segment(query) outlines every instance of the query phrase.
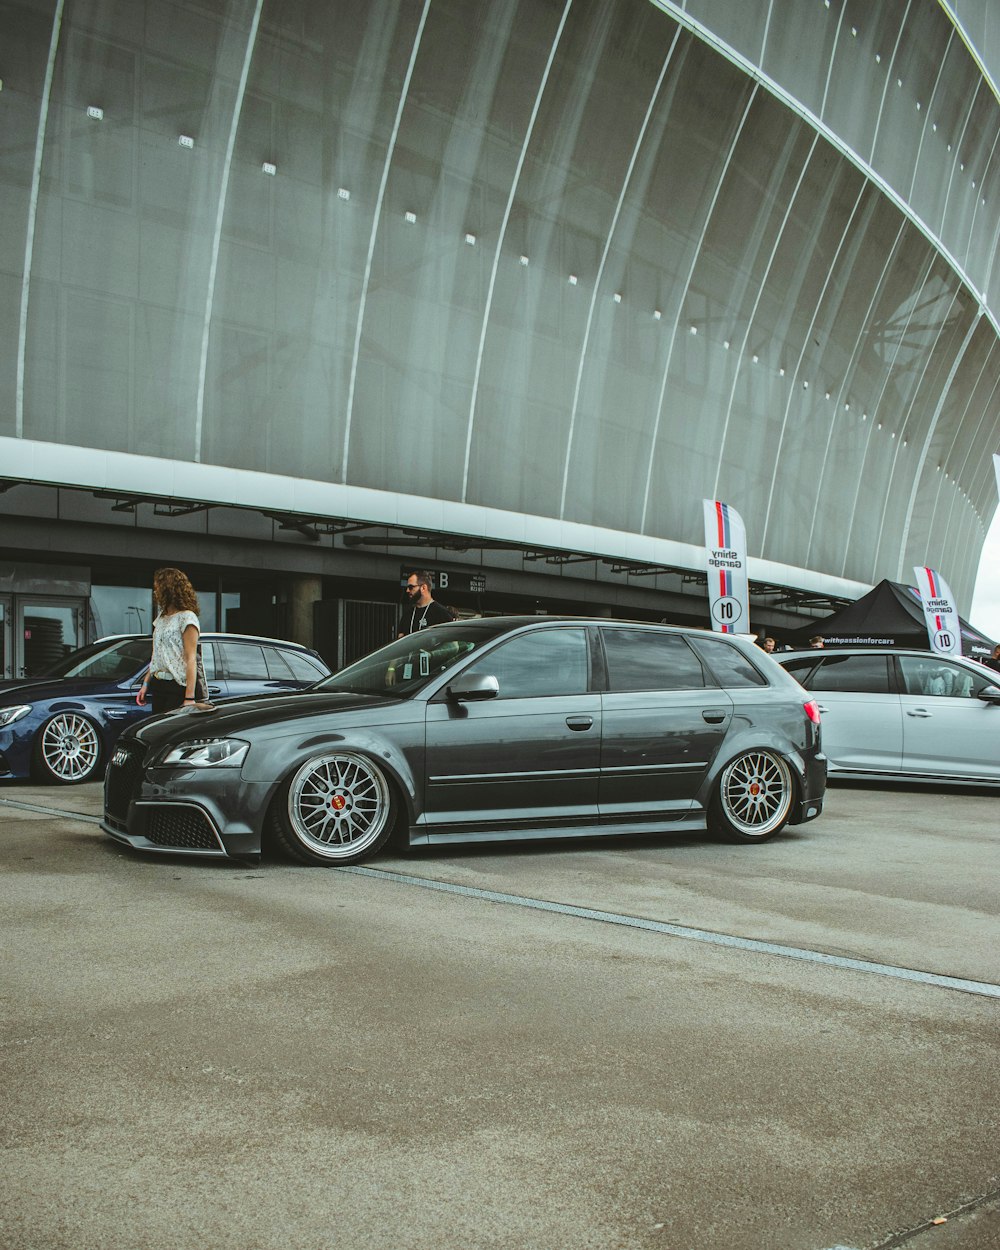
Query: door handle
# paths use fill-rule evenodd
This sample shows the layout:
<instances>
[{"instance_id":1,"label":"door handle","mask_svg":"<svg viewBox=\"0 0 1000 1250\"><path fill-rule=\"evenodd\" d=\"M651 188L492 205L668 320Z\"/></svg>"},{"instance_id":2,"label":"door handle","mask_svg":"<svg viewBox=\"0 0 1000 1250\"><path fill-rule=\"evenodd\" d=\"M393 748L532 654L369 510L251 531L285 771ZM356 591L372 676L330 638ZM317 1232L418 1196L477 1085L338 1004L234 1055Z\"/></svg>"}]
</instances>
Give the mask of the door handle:
<instances>
[{"instance_id":1,"label":"door handle","mask_svg":"<svg viewBox=\"0 0 1000 1250\"><path fill-rule=\"evenodd\" d=\"M821 715L824 715L828 713L828 708L820 703L817 708Z\"/></svg>"},{"instance_id":2,"label":"door handle","mask_svg":"<svg viewBox=\"0 0 1000 1250\"><path fill-rule=\"evenodd\" d=\"M217 694L221 693L221 687L209 685L208 690L208 694Z\"/></svg>"},{"instance_id":3,"label":"door handle","mask_svg":"<svg viewBox=\"0 0 1000 1250\"><path fill-rule=\"evenodd\" d=\"M907 715L916 718L930 718L933 714L923 709L907 709Z\"/></svg>"},{"instance_id":4,"label":"door handle","mask_svg":"<svg viewBox=\"0 0 1000 1250\"><path fill-rule=\"evenodd\" d=\"M725 709L713 708L703 710L702 715L704 720L709 724L721 724L726 718L727 713Z\"/></svg>"},{"instance_id":5,"label":"door handle","mask_svg":"<svg viewBox=\"0 0 1000 1250\"><path fill-rule=\"evenodd\" d=\"M584 731L588 730L592 727L594 722L592 717L579 715L577 716L570 716L566 718L566 723L569 728L576 731Z\"/></svg>"}]
</instances>

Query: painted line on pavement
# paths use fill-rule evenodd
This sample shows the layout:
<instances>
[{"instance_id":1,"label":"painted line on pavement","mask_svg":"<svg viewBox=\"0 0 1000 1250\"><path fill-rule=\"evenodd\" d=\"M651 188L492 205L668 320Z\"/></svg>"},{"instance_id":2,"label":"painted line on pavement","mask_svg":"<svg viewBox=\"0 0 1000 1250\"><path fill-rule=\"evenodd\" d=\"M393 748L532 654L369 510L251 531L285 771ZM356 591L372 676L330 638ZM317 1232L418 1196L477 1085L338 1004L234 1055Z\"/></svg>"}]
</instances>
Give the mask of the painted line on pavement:
<instances>
[{"instance_id":1,"label":"painted line on pavement","mask_svg":"<svg viewBox=\"0 0 1000 1250\"><path fill-rule=\"evenodd\" d=\"M927 985L1000 999L1000 985L947 976L859 959L833 955L824 952L724 934L671 923L487 890L360 866L346 866L336 871L369 876L398 883L500 903L560 914L763 954L774 955L846 970L877 974Z\"/></svg>"},{"instance_id":2,"label":"painted line on pavement","mask_svg":"<svg viewBox=\"0 0 1000 1250\"><path fill-rule=\"evenodd\" d=\"M91 815L63 809L59 809L27 803L3 798L5 799L0 799L0 804L13 808L71 819L100 824L102 818Z\"/></svg>"}]
</instances>

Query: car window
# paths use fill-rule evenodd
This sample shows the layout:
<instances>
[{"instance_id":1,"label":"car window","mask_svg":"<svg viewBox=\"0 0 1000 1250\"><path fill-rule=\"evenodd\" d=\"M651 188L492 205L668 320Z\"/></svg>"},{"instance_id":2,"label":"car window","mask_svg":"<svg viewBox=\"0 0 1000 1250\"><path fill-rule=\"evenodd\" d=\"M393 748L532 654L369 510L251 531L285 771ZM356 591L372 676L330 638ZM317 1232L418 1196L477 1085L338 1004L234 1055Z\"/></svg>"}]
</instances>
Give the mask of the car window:
<instances>
[{"instance_id":1,"label":"car window","mask_svg":"<svg viewBox=\"0 0 1000 1250\"><path fill-rule=\"evenodd\" d=\"M602 630L608 667L608 684L611 691L637 691L703 688L706 684L705 675L700 661L682 636L651 631L614 628Z\"/></svg>"},{"instance_id":2,"label":"car window","mask_svg":"<svg viewBox=\"0 0 1000 1250\"><path fill-rule=\"evenodd\" d=\"M816 666L818 661L815 655L786 660L778 659L784 669L804 686L808 687L810 683L808 679L809 674Z\"/></svg>"},{"instance_id":3,"label":"car window","mask_svg":"<svg viewBox=\"0 0 1000 1250\"><path fill-rule=\"evenodd\" d=\"M219 642L226 669L227 678L239 680L267 680L269 676L262 647L257 644L238 642Z\"/></svg>"},{"instance_id":4,"label":"car window","mask_svg":"<svg viewBox=\"0 0 1000 1250\"><path fill-rule=\"evenodd\" d=\"M808 682L808 689L812 691L846 691L868 693L890 693L892 689L890 682L888 657L884 655L834 655L826 657Z\"/></svg>"},{"instance_id":5,"label":"car window","mask_svg":"<svg viewBox=\"0 0 1000 1250\"><path fill-rule=\"evenodd\" d=\"M722 687L739 688L767 686L767 681L748 659L735 646L720 640L699 637L693 641L693 645L707 662L717 680Z\"/></svg>"},{"instance_id":6,"label":"car window","mask_svg":"<svg viewBox=\"0 0 1000 1250\"><path fill-rule=\"evenodd\" d=\"M901 655L897 657L902 674L904 691L908 694L930 697L961 697L974 698L987 685L992 684L987 674L981 678L960 666L941 661L929 654L927 658Z\"/></svg>"},{"instance_id":7,"label":"car window","mask_svg":"<svg viewBox=\"0 0 1000 1250\"><path fill-rule=\"evenodd\" d=\"M48 670L44 676L60 676L87 679L99 679L111 681L124 681L136 675L142 665L148 664L151 656L152 639L147 637L122 641L103 648L95 653L91 652L84 657L77 656L74 662L63 662L56 668Z\"/></svg>"},{"instance_id":8,"label":"car window","mask_svg":"<svg viewBox=\"0 0 1000 1250\"><path fill-rule=\"evenodd\" d=\"M284 653L276 648L268 646L263 648L269 678L273 680L286 681L294 680L294 676L284 657Z\"/></svg>"},{"instance_id":9,"label":"car window","mask_svg":"<svg viewBox=\"0 0 1000 1250\"><path fill-rule=\"evenodd\" d=\"M316 662L299 652L281 649L281 653L285 661L289 665L296 680L313 682L327 675L326 671Z\"/></svg>"},{"instance_id":10,"label":"car window","mask_svg":"<svg viewBox=\"0 0 1000 1250\"><path fill-rule=\"evenodd\" d=\"M200 647L206 679L211 681L216 679L216 656L214 644L202 642Z\"/></svg>"},{"instance_id":11,"label":"car window","mask_svg":"<svg viewBox=\"0 0 1000 1250\"><path fill-rule=\"evenodd\" d=\"M491 675L496 677L501 698L518 698L585 693L588 688L588 654L586 634L582 628L540 630L516 637L502 644L467 669L467 675Z\"/></svg>"}]
</instances>

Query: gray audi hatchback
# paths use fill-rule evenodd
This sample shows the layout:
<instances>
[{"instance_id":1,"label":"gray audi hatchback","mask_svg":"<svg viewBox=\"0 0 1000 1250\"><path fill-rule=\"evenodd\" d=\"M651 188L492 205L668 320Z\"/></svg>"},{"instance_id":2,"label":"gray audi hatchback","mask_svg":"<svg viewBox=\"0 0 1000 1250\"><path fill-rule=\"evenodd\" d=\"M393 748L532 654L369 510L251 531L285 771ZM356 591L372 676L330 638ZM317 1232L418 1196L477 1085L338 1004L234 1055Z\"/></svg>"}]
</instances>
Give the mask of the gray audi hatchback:
<instances>
[{"instance_id":1,"label":"gray audi hatchback","mask_svg":"<svg viewBox=\"0 0 1000 1250\"><path fill-rule=\"evenodd\" d=\"M129 728L120 738L106 774L104 831L139 850L230 857L257 856L270 842L308 865L347 865L375 855L393 833L411 845L709 830L742 842L760 842L821 813L827 776L816 703L776 662L746 642L701 631L601 619L523 617L477 619L428 628L383 647L302 693L246 699L203 710L177 710Z\"/></svg>"}]
</instances>

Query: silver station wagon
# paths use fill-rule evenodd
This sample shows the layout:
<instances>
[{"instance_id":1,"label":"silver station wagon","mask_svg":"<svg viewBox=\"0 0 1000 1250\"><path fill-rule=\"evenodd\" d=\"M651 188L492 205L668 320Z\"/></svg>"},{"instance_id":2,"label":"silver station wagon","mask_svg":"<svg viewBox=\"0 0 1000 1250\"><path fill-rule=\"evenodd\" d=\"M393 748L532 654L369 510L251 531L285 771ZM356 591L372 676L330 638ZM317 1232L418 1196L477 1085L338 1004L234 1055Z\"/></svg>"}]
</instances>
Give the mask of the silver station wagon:
<instances>
[{"instance_id":1,"label":"silver station wagon","mask_svg":"<svg viewBox=\"0 0 1000 1250\"><path fill-rule=\"evenodd\" d=\"M179 709L127 730L118 743L106 776L104 830L139 850L237 857L258 855L270 841L309 865L347 865L375 854L393 834L410 845L711 830L737 841L762 843L788 825L812 819L822 811L826 772L815 703L777 663L747 643L700 631L603 620L528 617L479 619L433 627L391 643L298 695L250 699L204 711Z\"/></svg>"}]
</instances>

